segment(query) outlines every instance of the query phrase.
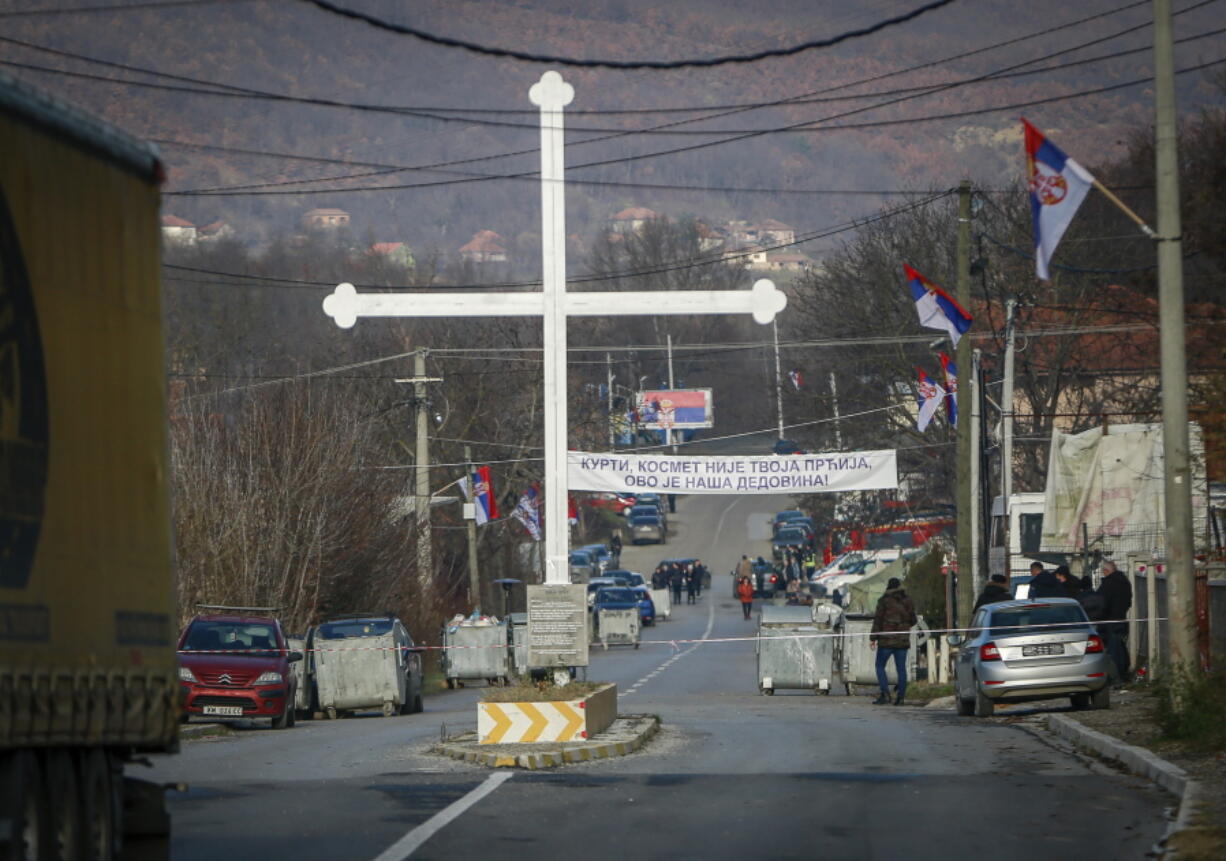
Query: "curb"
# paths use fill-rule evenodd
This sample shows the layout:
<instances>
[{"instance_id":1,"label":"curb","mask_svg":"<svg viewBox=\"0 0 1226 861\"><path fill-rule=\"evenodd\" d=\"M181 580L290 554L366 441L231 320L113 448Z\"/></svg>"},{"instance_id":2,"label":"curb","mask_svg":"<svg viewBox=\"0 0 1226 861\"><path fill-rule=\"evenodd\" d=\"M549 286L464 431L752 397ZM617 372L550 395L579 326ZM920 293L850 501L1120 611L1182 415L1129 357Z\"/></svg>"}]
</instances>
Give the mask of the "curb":
<instances>
[{"instance_id":1,"label":"curb","mask_svg":"<svg viewBox=\"0 0 1226 861\"><path fill-rule=\"evenodd\" d=\"M200 724L184 724L179 726L179 739L186 740L227 735L231 734L231 729L226 724L202 723Z\"/></svg>"},{"instance_id":2,"label":"curb","mask_svg":"<svg viewBox=\"0 0 1226 861\"><path fill-rule=\"evenodd\" d=\"M1146 777L1180 798L1178 814L1160 842L1162 857L1173 859L1178 858L1178 852L1166 848L1175 835L1191 829L1200 785L1183 770L1146 749L1124 743L1112 737L1087 727L1073 719L1062 715L1047 715L1048 728L1060 736L1107 759L1120 763L1133 773Z\"/></svg>"},{"instance_id":3,"label":"curb","mask_svg":"<svg viewBox=\"0 0 1226 861\"><path fill-rule=\"evenodd\" d=\"M658 715L633 716L646 724L625 740L599 742L595 740L585 743L563 745L545 750L517 754L508 750L523 745L477 745L475 733L468 733L435 746L436 752L451 758L493 768L518 768L536 770L601 759L624 756L638 750L659 731L660 721Z\"/></svg>"}]
</instances>

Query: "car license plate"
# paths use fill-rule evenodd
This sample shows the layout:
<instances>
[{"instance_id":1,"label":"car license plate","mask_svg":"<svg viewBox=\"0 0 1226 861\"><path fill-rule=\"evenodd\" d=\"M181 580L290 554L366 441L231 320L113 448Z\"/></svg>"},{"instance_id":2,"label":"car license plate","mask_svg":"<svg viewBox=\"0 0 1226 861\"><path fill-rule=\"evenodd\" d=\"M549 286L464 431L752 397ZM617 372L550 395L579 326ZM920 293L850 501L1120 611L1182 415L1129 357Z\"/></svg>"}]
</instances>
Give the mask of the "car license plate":
<instances>
[{"instance_id":1,"label":"car license plate","mask_svg":"<svg viewBox=\"0 0 1226 861\"><path fill-rule=\"evenodd\" d=\"M1035 645L1023 646L1023 656L1036 656L1059 655L1064 654L1064 649L1063 644L1043 644Z\"/></svg>"},{"instance_id":2,"label":"car license plate","mask_svg":"<svg viewBox=\"0 0 1226 861\"><path fill-rule=\"evenodd\" d=\"M203 707L203 713L207 715L230 716L243 716L243 708L240 706L224 706L208 705Z\"/></svg>"}]
</instances>

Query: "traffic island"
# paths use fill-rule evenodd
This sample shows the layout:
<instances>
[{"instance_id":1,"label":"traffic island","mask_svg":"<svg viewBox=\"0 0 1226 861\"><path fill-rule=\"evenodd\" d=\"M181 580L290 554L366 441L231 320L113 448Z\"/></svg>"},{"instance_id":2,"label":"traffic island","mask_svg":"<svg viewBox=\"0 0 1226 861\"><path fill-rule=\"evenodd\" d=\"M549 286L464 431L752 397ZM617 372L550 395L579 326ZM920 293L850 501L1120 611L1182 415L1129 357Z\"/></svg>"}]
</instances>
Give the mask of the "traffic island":
<instances>
[{"instance_id":1,"label":"traffic island","mask_svg":"<svg viewBox=\"0 0 1226 861\"><path fill-rule=\"evenodd\" d=\"M585 740L567 742L481 743L477 732L467 732L445 740L435 747L436 752L455 759L495 768L518 768L534 770L615 757L625 756L640 749L658 732L660 721L657 715L623 715L615 718L605 730Z\"/></svg>"}]
</instances>

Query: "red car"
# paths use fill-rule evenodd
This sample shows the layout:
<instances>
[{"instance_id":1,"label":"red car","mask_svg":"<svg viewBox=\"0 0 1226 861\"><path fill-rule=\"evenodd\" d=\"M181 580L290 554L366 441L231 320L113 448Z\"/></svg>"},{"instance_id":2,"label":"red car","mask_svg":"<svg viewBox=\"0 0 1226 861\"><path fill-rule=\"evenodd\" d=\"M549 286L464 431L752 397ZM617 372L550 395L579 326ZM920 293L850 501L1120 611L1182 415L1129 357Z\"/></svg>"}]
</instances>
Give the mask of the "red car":
<instances>
[{"instance_id":1,"label":"red car","mask_svg":"<svg viewBox=\"0 0 1226 861\"><path fill-rule=\"evenodd\" d=\"M288 650L280 622L275 617L227 614L198 614L182 632L178 645L180 678L185 696L184 721L196 716L215 718L270 718L274 729L293 726L296 683L289 664L303 659L302 653Z\"/></svg>"}]
</instances>

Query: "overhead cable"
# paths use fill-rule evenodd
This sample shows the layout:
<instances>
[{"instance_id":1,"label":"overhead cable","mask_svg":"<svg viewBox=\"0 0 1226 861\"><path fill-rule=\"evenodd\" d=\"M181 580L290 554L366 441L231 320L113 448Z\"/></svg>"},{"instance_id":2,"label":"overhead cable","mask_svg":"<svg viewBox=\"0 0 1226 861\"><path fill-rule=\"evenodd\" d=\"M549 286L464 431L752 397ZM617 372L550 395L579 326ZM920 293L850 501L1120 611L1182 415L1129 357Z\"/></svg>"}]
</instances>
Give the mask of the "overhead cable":
<instances>
[{"instance_id":1,"label":"overhead cable","mask_svg":"<svg viewBox=\"0 0 1226 861\"><path fill-rule=\"evenodd\" d=\"M585 68L605 68L621 70L651 69L668 70L717 67L722 65L751 63L767 59L792 56L807 51L830 47L854 39L861 38L909 21L950 4L954 0L934 0L902 14L828 38L809 40L785 48L771 49L745 54L671 61L625 61L585 59L534 53L494 47L440 35L382 19L376 16L334 4L328 0L303 0L327 12L364 22L378 29L409 36L438 46L461 49L484 55L530 62Z\"/></svg>"}]
</instances>

